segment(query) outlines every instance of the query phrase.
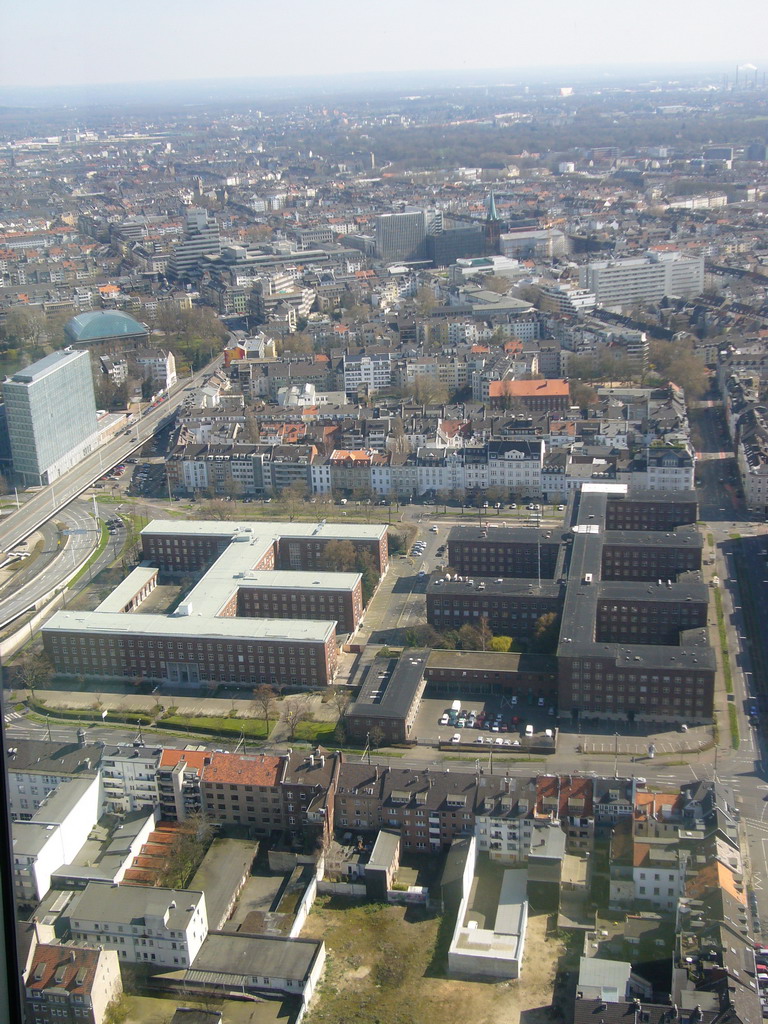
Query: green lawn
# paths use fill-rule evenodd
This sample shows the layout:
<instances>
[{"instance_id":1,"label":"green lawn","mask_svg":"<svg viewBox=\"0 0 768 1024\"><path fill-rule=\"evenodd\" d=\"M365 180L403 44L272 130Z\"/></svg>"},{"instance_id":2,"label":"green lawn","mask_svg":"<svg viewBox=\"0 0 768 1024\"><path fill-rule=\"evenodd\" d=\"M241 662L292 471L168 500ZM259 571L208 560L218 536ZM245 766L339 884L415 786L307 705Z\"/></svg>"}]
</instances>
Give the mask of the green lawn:
<instances>
[{"instance_id":1,"label":"green lawn","mask_svg":"<svg viewBox=\"0 0 768 1024\"><path fill-rule=\"evenodd\" d=\"M110 537L106 524L102 520L101 525L100 539L97 548L75 576L69 582L68 587L71 588L76 584L91 567L106 548Z\"/></svg>"},{"instance_id":2,"label":"green lawn","mask_svg":"<svg viewBox=\"0 0 768 1024\"><path fill-rule=\"evenodd\" d=\"M266 726L263 720L247 718L204 716L188 716L176 714L170 714L157 720L155 727L180 732L186 731L228 737L239 737L241 734L250 739L265 739L267 735Z\"/></svg>"}]
</instances>

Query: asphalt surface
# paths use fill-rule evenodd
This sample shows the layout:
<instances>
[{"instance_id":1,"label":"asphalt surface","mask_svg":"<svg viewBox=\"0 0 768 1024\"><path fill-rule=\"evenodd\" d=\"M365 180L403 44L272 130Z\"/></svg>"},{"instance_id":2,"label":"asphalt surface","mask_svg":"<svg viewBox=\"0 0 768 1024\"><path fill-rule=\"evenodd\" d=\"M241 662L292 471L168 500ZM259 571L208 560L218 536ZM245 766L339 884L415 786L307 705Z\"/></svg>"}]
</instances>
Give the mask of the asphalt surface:
<instances>
[{"instance_id":1,"label":"asphalt surface","mask_svg":"<svg viewBox=\"0 0 768 1024\"><path fill-rule=\"evenodd\" d=\"M749 880L758 898L758 921L768 935L768 802L765 770L763 721L768 725L768 681L766 677L768 632L761 628L768 606L768 534L767 526L753 522L740 501L734 475L735 463L719 406L703 405L691 414L699 440L697 478L703 534L715 541L712 548L705 542L705 558L712 552L716 563L705 571L718 575L730 649L734 694L730 702L722 692L718 697L719 747L704 753L633 760L618 743L615 756L576 754L573 737L563 736L559 752L545 762L506 761L495 752L489 766L490 750L461 763L469 771L475 765L521 777L542 771L646 777L649 786L663 790L696 779L717 777L735 791L749 862ZM425 592L428 575L443 559L436 551L446 541L451 525L478 521L518 523L522 515L511 510L464 510L436 518L437 533L431 531L433 507L411 504L388 514L417 528L416 538L425 542L424 553L394 557L356 639L370 642L358 659L345 655L340 678L355 684L381 644L399 642L406 628L425 622ZM136 449L183 397L183 386L173 402L142 423L140 439L119 440L106 448L95 477ZM31 511L10 531L6 520L0 546L11 547L10 534L21 540L33 516L48 518L60 501L42 492L35 497L50 504L40 513ZM5 719L9 735L47 736L47 726L29 721L11 712ZM408 759L398 758L394 763L422 768L443 763L431 746L417 747ZM92 727L87 735L110 742L133 742L137 730ZM727 704L735 707L741 741L737 750L731 748ZM65 487L62 499L94 478L93 466ZM166 745L183 745L186 740L144 730L145 738ZM49 727L53 740L73 739L75 729L55 723ZM758 724L750 724L747 710L753 700L761 704ZM76 520L70 539L87 536L86 520ZM549 513L542 525L556 526L560 519ZM111 544L102 556L106 563L114 558ZM50 570L50 563L40 562L40 575ZM142 501L150 513L151 501ZM674 729L668 735L674 747ZM711 638L717 642L716 626ZM385 753L375 759L386 761Z\"/></svg>"},{"instance_id":2,"label":"asphalt surface","mask_svg":"<svg viewBox=\"0 0 768 1024\"><path fill-rule=\"evenodd\" d=\"M219 356L193 377L179 381L171 390L169 397L156 408L144 413L132 427L101 447L52 484L33 492L26 492L21 508L4 517L0 525L0 550L8 551L50 519L110 469L124 460L144 444L148 437L163 427L185 398L185 389L200 382L217 368L223 357Z\"/></svg>"}]
</instances>

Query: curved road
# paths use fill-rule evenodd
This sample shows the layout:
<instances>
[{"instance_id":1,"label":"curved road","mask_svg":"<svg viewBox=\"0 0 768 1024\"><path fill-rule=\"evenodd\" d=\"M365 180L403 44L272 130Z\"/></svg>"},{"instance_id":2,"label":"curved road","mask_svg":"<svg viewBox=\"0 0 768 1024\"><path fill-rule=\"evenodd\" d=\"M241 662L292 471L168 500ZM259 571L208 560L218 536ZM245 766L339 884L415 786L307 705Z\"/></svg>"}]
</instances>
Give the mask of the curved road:
<instances>
[{"instance_id":1,"label":"curved road","mask_svg":"<svg viewBox=\"0 0 768 1024\"><path fill-rule=\"evenodd\" d=\"M77 506L72 506L58 512L56 518L65 528L61 531L51 522L42 529L46 543L44 552L26 569L20 569L17 574L0 588L0 628L11 622L50 594L89 557L98 544L101 528L87 511ZM64 545L59 547L59 535L63 535Z\"/></svg>"},{"instance_id":2,"label":"curved road","mask_svg":"<svg viewBox=\"0 0 768 1024\"><path fill-rule=\"evenodd\" d=\"M145 413L130 428L102 446L53 483L31 494L20 508L4 518L0 526L0 550L9 550L50 519L113 466L119 463L144 444L148 437L170 422L179 406L185 401L185 389L200 383L220 365L223 357L218 356L195 376L178 382L171 390L170 396L157 408Z\"/></svg>"}]
</instances>

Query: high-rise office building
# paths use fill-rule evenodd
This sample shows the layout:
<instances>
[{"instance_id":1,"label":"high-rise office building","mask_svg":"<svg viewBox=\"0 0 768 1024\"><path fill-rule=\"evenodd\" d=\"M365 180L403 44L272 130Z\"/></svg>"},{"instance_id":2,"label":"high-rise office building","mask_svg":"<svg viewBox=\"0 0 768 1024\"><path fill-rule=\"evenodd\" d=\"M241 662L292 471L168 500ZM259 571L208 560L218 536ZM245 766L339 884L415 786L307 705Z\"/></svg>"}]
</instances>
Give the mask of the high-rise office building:
<instances>
[{"instance_id":1,"label":"high-rise office building","mask_svg":"<svg viewBox=\"0 0 768 1024\"><path fill-rule=\"evenodd\" d=\"M184 240L175 247L168 263L168 276L179 279L190 276L197 270L200 259L208 255L220 255L221 245L218 222L203 209L193 208L187 214Z\"/></svg>"},{"instance_id":2,"label":"high-rise office building","mask_svg":"<svg viewBox=\"0 0 768 1024\"><path fill-rule=\"evenodd\" d=\"M74 466L98 446L98 430L90 358L88 352L66 349L51 354L15 374L4 383L4 396L14 473L22 485L46 485Z\"/></svg>"},{"instance_id":3,"label":"high-rise office building","mask_svg":"<svg viewBox=\"0 0 768 1024\"><path fill-rule=\"evenodd\" d=\"M700 293L704 284L704 257L685 255L679 252L662 252L642 257L591 262L580 269L580 285L595 293L598 306L624 306L642 302L654 302L665 296L690 297Z\"/></svg>"},{"instance_id":4,"label":"high-rise office building","mask_svg":"<svg viewBox=\"0 0 768 1024\"><path fill-rule=\"evenodd\" d=\"M426 256L427 219L424 210L412 210L400 213L378 215L375 220L376 255L383 260L400 260L407 261L424 260Z\"/></svg>"}]
</instances>

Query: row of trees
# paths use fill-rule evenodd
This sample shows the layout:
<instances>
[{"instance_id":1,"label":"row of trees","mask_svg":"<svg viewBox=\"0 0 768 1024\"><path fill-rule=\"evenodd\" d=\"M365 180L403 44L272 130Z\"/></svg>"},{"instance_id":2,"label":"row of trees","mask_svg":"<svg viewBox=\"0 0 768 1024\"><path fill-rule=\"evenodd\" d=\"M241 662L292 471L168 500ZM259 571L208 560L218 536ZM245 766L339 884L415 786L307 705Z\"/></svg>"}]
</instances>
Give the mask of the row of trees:
<instances>
[{"instance_id":1,"label":"row of trees","mask_svg":"<svg viewBox=\"0 0 768 1024\"><path fill-rule=\"evenodd\" d=\"M437 649L480 651L506 653L524 649L531 653L546 654L555 653L559 632L559 616L553 612L541 615L535 624L533 636L527 641L517 641L506 634L494 634L486 617L481 617L473 623L466 623L457 630L450 630L439 631L429 624L412 627L406 630L405 645L409 647L425 647Z\"/></svg>"},{"instance_id":2,"label":"row of trees","mask_svg":"<svg viewBox=\"0 0 768 1024\"><path fill-rule=\"evenodd\" d=\"M310 718L310 694L305 693L288 696L278 705L279 695L277 689L267 684L262 684L254 690L253 697L258 717L264 721L268 736L271 725L279 719L285 724L290 741L294 739L299 725ZM329 702L336 708L340 719L350 701L351 694L348 689L339 686L330 688L327 695Z\"/></svg>"}]
</instances>

